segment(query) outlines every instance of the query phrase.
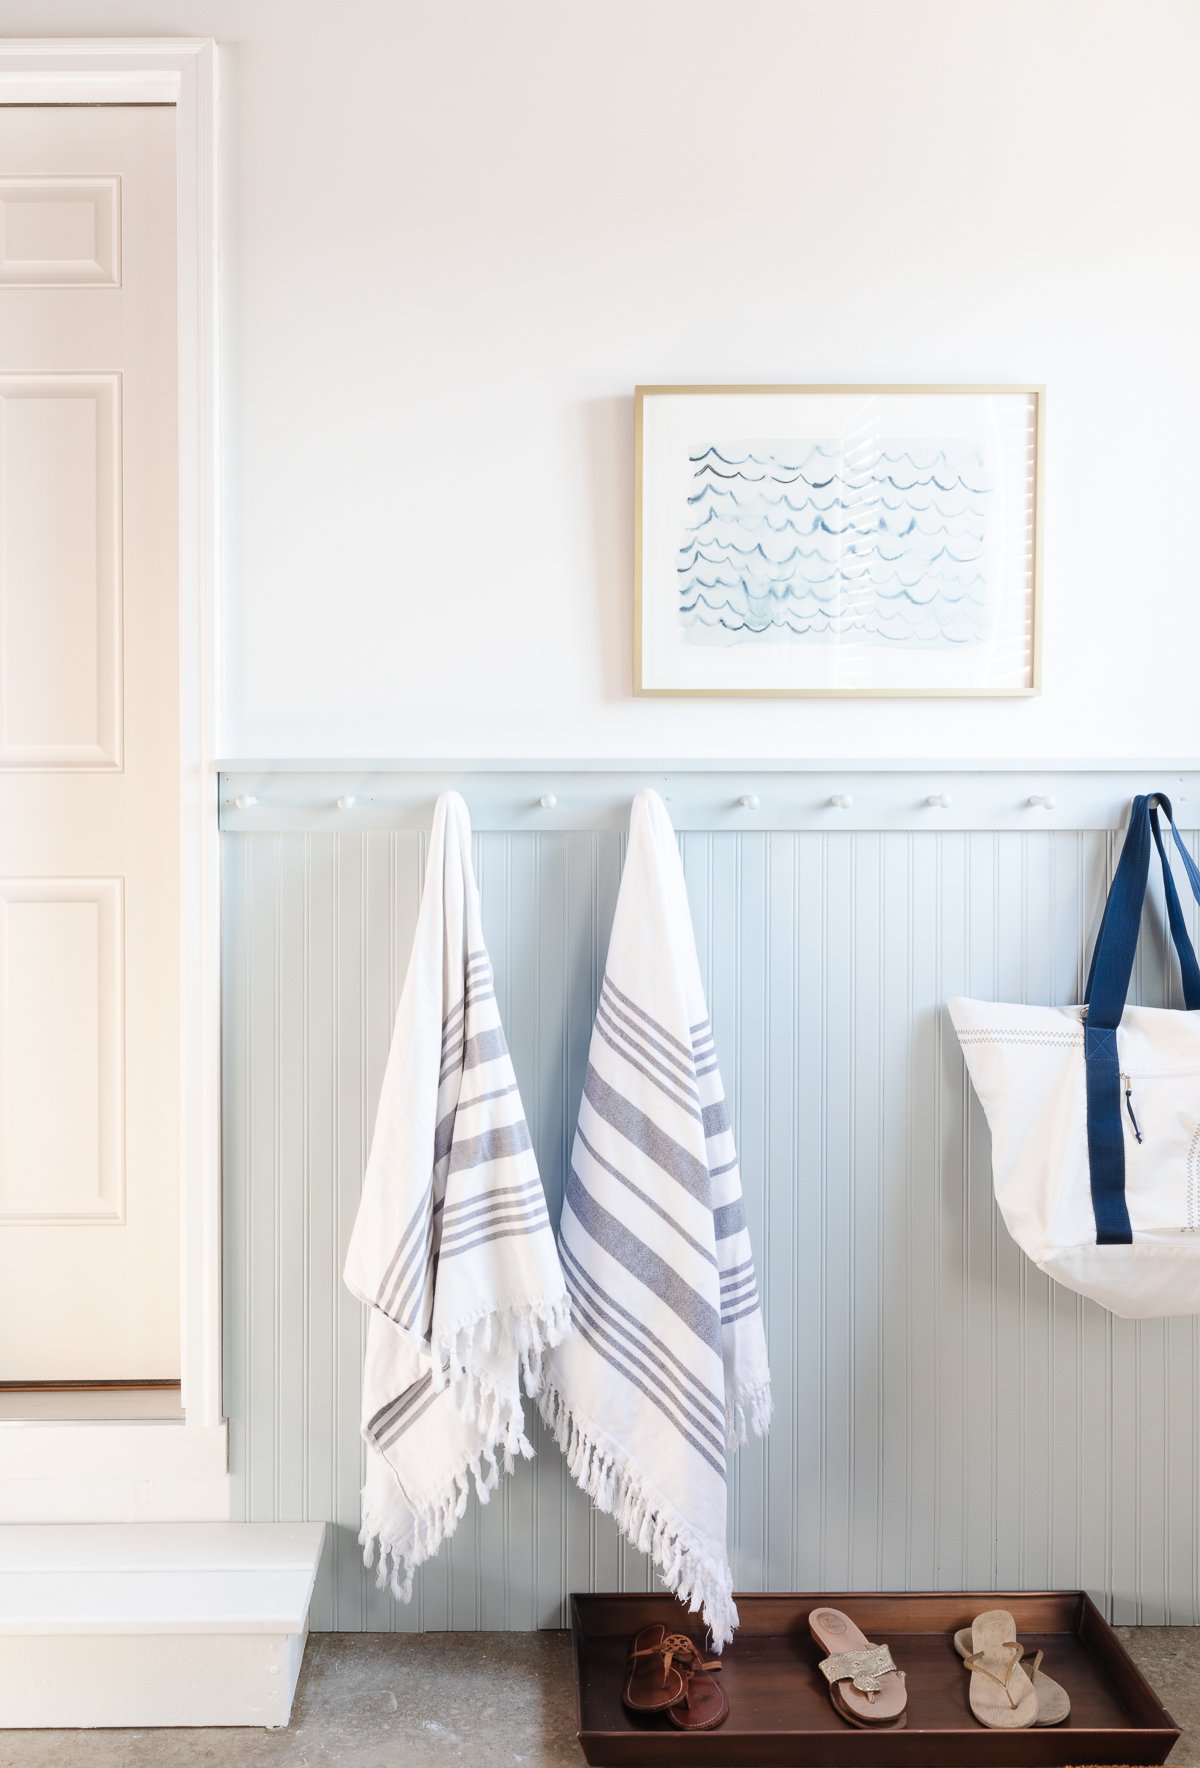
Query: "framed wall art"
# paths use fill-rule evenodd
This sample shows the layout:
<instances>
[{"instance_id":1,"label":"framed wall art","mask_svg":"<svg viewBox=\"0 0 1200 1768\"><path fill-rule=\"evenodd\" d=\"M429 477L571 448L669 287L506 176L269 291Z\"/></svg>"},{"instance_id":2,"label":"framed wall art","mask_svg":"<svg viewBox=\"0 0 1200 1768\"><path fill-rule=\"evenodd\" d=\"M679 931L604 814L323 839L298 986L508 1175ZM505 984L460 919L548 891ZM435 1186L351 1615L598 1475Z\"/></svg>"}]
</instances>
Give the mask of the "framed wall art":
<instances>
[{"instance_id":1,"label":"framed wall art","mask_svg":"<svg viewBox=\"0 0 1200 1768\"><path fill-rule=\"evenodd\" d=\"M1034 386L682 386L637 389L635 449L635 690L644 694L1018 696L1039 691L1044 392Z\"/></svg>"}]
</instances>

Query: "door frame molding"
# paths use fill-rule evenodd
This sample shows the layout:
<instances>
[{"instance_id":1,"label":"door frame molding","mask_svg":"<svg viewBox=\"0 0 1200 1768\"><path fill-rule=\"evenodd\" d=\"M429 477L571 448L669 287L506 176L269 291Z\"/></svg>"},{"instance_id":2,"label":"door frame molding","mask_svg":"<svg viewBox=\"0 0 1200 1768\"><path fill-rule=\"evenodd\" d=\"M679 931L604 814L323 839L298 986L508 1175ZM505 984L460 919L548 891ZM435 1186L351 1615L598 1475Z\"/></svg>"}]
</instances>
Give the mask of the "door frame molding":
<instances>
[{"instance_id":1,"label":"door frame molding","mask_svg":"<svg viewBox=\"0 0 1200 1768\"><path fill-rule=\"evenodd\" d=\"M215 753L218 711L217 622L218 496L218 416L216 46L212 40L184 38L0 39L0 104L173 103L177 122L177 299L181 660L181 949L181 1319L183 1435L196 1446L195 1466L186 1455L181 1468L207 1478L217 1473L216 1438L220 1438L220 1475L224 1476L224 1430L221 1407L220 1172L220 1040L219 871ZM135 1441L157 1427L115 1427L131 1452L130 1476L147 1464ZM203 1499L204 1514L212 1515L213 1493Z\"/></svg>"}]
</instances>

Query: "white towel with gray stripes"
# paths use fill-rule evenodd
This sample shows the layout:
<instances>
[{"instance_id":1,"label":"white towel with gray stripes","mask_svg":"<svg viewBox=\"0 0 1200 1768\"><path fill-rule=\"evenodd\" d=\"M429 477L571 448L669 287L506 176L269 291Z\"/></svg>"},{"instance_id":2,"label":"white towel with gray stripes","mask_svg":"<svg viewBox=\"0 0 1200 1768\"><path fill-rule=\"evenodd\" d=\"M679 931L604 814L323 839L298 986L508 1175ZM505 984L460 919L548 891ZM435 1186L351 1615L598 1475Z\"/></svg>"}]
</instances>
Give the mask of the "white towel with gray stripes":
<instances>
[{"instance_id":1,"label":"white towel with gray stripes","mask_svg":"<svg viewBox=\"0 0 1200 1768\"><path fill-rule=\"evenodd\" d=\"M772 1407L767 1352L739 1170L703 989L678 846L665 806L656 793L642 792L636 799L564 1198L558 1247L571 1297L573 1332L549 1357L540 1407L580 1486L654 1564L667 1587L704 1617L719 1652L738 1622L726 1541L727 1453L769 1425Z\"/></svg>"},{"instance_id":2,"label":"white towel with gray stripes","mask_svg":"<svg viewBox=\"0 0 1200 1768\"><path fill-rule=\"evenodd\" d=\"M368 1566L378 1553L378 1580L404 1602L411 1598L414 1570L436 1552L465 1512L472 1477L482 1503L518 1458L534 1453L524 1431L521 1378L530 1397L540 1389L544 1351L568 1332L569 1303L515 1075L500 1022L471 860L469 817L461 797L449 792L437 800L413 952L397 1014L362 1195L344 1269L347 1286L369 1307L361 1429L367 1446L360 1538Z\"/></svg>"}]
</instances>

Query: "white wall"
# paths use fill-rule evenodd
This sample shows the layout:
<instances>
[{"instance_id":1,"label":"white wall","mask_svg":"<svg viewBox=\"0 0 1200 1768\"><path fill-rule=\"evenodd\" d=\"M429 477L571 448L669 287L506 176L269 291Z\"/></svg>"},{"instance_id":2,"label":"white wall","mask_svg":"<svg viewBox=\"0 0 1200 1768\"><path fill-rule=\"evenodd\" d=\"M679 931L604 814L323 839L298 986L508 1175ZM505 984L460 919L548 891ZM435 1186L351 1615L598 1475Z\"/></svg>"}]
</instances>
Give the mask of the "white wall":
<instances>
[{"instance_id":1,"label":"white wall","mask_svg":"<svg viewBox=\"0 0 1200 1768\"><path fill-rule=\"evenodd\" d=\"M0 33L211 33L223 44L226 601L226 756L597 755L1193 756L1197 754L1196 412L1200 411L1199 10L1192 0L736 0L0 0ZM1049 390L1044 695L1034 702L671 702L630 698L631 387L639 381L825 381L1045 381Z\"/></svg>"}]
</instances>

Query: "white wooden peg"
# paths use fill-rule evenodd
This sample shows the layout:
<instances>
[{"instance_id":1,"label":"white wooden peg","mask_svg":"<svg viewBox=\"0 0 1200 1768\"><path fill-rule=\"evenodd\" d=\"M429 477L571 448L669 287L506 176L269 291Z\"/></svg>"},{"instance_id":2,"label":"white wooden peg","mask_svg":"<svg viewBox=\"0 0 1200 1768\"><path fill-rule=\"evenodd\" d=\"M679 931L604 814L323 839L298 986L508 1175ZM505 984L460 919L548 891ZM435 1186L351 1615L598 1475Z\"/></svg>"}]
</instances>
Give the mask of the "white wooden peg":
<instances>
[{"instance_id":1,"label":"white wooden peg","mask_svg":"<svg viewBox=\"0 0 1200 1768\"><path fill-rule=\"evenodd\" d=\"M929 795L927 799L927 803L930 807L944 809L949 808L952 802L950 795L943 793L935 793Z\"/></svg>"},{"instance_id":2,"label":"white wooden peg","mask_svg":"<svg viewBox=\"0 0 1200 1768\"><path fill-rule=\"evenodd\" d=\"M340 811L344 812L353 809L357 802L356 796L351 794L340 795L336 800L336 808Z\"/></svg>"},{"instance_id":3,"label":"white wooden peg","mask_svg":"<svg viewBox=\"0 0 1200 1768\"><path fill-rule=\"evenodd\" d=\"M830 800L831 807L844 810L852 807L854 802L853 796L845 793L840 793L832 796Z\"/></svg>"},{"instance_id":4,"label":"white wooden peg","mask_svg":"<svg viewBox=\"0 0 1200 1768\"><path fill-rule=\"evenodd\" d=\"M753 811L758 809L760 804L760 800L757 794L749 793L741 796L738 800L739 807L743 809Z\"/></svg>"},{"instance_id":5,"label":"white wooden peg","mask_svg":"<svg viewBox=\"0 0 1200 1768\"><path fill-rule=\"evenodd\" d=\"M245 811L255 808L258 803L257 797L249 794L239 794L233 800L234 808L239 811Z\"/></svg>"},{"instance_id":6,"label":"white wooden peg","mask_svg":"<svg viewBox=\"0 0 1200 1768\"><path fill-rule=\"evenodd\" d=\"M1033 794L1028 798L1028 803L1031 808L1042 808L1048 811L1056 807L1056 797L1052 794Z\"/></svg>"},{"instance_id":7,"label":"white wooden peg","mask_svg":"<svg viewBox=\"0 0 1200 1768\"><path fill-rule=\"evenodd\" d=\"M557 798L555 794L551 792L546 792L541 795L538 801L540 807L544 810L553 810L557 804Z\"/></svg>"}]
</instances>

